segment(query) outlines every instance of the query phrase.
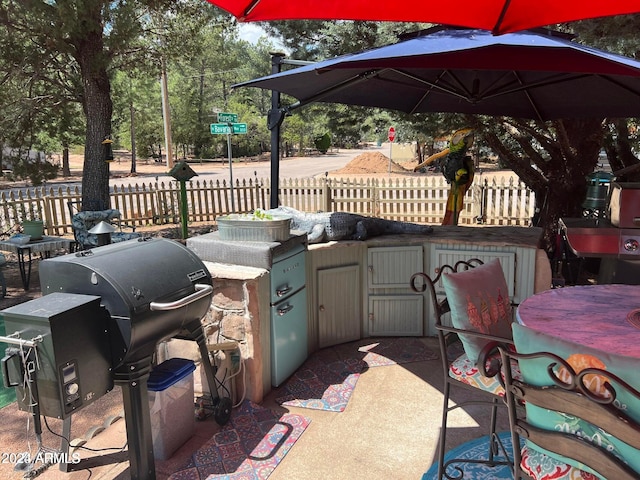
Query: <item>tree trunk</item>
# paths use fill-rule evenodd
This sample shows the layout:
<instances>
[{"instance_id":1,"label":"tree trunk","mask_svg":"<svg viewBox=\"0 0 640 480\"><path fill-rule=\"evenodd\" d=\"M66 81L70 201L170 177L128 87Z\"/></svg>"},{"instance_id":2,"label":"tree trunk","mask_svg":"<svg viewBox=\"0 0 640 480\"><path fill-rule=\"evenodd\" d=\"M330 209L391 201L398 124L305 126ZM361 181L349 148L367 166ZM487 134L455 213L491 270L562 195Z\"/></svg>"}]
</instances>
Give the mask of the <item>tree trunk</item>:
<instances>
[{"instance_id":1,"label":"tree trunk","mask_svg":"<svg viewBox=\"0 0 640 480\"><path fill-rule=\"evenodd\" d=\"M130 108L130 125L131 147L131 168L130 173L136 173L137 158L136 153L135 130L135 110L131 99Z\"/></svg>"},{"instance_id":2,"label":"tree trunk","mask_svg":"<svg viewBox=\"0 0 640 480\"><path fill-rule=\"evenodd\" d=\"M86 29L69 38L75 49L74 54L80 67L83 85L83 108L86 119L86 130L85 153L82 184L82 210L98 210L110 208L109 187L109 165L105 160L105 148L102 142L111 137L111 122L113 106L110 94L110 82L107 70L110 60L104 46L102 28L102 1L86 2L85 8L78 12L79 18L75 20Z\"/></svg>"},{"instance_id":3,"label":"tree trunk","mask_svg":"<svg viewBox=\"0 0 640 480\"><path fill-rule=\"evenodd\" d=\"M534 226L540 226L544 229L539 244L551 257L554 253L558 228L558 220L562 217L582 217L582 204L585 198L587 189L587 177L597 166L598 155L604 132L601 119L566 119L533 128L527 123L512 120L508 126L486 125L485 132L487 144L501 157L505 159L518 176L536 194L536 212L532 222ZM531 147L534 140L547 147L544 155ZM524 152L515 152L513 146L514 139ZM506 126L505 130L499 133L499 128Z\"/></svg>"},{"instance_id":4,"label":"tree trunk","mask_svg":"<svg viewBox=\"0 0 640 480\"><path fill-rule=\"evenodd\" d=\"M423 162L422 148L419 140L417 140L416 143L416 152L417 164L419 164Z\"/></svg>"},{"instance_id":5,"label":"tree trunk","mask_svg":"<svg viewBox=\"0 0 640 480\"><path fill-rule=\"evenodd\" d=\"M63 177L69 177L71 174L70 170L69 153L69 146L64 144L63 148L62 161L62 173Z\"/></svg>"}]
</instances>

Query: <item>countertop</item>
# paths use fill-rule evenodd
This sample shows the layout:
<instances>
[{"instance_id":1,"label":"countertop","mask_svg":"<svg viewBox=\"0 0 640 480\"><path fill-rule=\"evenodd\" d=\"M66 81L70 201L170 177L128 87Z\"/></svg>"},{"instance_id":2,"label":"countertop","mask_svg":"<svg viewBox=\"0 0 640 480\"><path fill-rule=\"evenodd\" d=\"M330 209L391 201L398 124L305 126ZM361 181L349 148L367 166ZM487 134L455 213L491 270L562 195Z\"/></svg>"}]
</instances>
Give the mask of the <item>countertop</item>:
<instances>
[{"instance_id":1,"label":"countertop","mask_svg":"<svg viewBox=\"0 0 640 480\"><path fill-rule=\"evenodd\" d=\"M472 243L481 245L502 246L516 246L534 248L539 248L539 241L542 234L542 229L537 227L491 226L433 226L433 232L426 235L413 235L409 234L378 236L364 241L347 240L334 241L309 245L309 250L313 250L329 248L338 248L365 244L368 247L403 245L416 245L426 243L454 243L465 244Z\"/></svg>"}]
</instances>

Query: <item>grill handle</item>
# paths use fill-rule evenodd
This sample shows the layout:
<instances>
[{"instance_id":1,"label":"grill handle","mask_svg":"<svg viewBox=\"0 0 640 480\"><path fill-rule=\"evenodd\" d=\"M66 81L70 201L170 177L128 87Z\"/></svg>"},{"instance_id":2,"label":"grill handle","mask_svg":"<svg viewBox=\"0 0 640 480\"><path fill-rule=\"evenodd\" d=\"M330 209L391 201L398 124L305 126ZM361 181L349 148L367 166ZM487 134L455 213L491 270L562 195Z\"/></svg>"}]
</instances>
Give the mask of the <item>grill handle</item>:
<instances>
[{"instance_id":1,"label":"grill handle","mask_svg":"<svg viewBox=\"0 0 640 480\"><path fill-rule=\"evenodd\" d=\"M178 309L195 302L209 295L213 290L213 286L206 284L196 284L195 287L196 291L193 293L187 296L172 302L165 303L153 302L150 303L150 310L155 311L165 311Z\"/></svg>"}]
</instances>

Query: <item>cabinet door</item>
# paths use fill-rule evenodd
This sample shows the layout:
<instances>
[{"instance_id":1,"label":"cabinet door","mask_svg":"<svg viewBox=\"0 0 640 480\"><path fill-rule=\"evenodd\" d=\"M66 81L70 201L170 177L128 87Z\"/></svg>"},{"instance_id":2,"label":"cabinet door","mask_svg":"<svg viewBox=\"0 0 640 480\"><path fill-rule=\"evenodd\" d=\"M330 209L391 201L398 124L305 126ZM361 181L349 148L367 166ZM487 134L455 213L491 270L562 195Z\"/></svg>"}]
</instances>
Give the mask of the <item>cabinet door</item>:
<instances>
[{"instance_id":1,"label":"cabinet door","mask_svg":"<svg viewBox=\"0 0 640 480\"><path fill-rule=\"evenodd\" d=\"M422 336L423 332L423 320L424 316L423 309L423 295L369 295L369 334L372 336Z\"/></svg>"},{"instance_id":2,"label":"cabinet door","mask_svg":"<svg viewBox=\"0 0 640 480\"><path fill-rule=\"evenodd\" d=\"M407 246L403 247L383 247L369 248L367 252L368 256L369 289L396 289L400 288L409 291L409 282L412 275L423 270L423 250L422 246Z\"/></svg>"},{"instance_id":3,"label":"cabinet door","mask_svg":"<svg viewBox=\"0 0 640 480\"><path fill-rule=\"evenodd\" d=\"M318 328L318 347L322 348L359 339L361 338L361 316L362 294L360 283L360 268L358 264L349 266L321 269L317 270Z\"/></svg>"},{"instance_id":4,"label":"cabinet door","mask_svg":"<svg viewBox=\"0 0 640 480\"><path fill-rule=\"evenodd\" d=\"M368 332L369 336L422 336L424 329L424 295L417 295L410 290L410 279L413 274L423 270L423 246L387 247L368 248Z\"/></svg>"},{"instance_id":5,"label":"cabinet door","mask_svg":"<svg viewBox=\"0 0 640 480\"><path fill-rule=\"evenodd\" d=\"M453 250L445 248L434 248L430 259L431 269L431 274L437 266L448 264L453 266L458 260L468 260L473 258L477 258L486 263L498 257L504 273L510 299L513 300L516 287L516 256L515 252L482 250L473 250L469 249L463 250ZM444 293L441 281L435 286L438 293Z\"/></svg>"}]
</instances>

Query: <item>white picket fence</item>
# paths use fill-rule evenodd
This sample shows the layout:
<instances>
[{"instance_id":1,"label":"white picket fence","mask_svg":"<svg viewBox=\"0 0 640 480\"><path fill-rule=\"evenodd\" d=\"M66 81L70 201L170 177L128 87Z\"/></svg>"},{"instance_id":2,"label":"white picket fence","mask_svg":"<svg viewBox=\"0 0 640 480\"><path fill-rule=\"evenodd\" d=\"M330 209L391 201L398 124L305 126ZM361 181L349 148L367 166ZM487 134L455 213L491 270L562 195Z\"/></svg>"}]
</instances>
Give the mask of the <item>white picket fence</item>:
<instances>
[{"instance_id":1,"label":"white picket fence","mask_svg":"<svg viewBox=\"0 0 640 480\"><path fill-rule=\"evenodd\" d=\"M388 219L427 224L440 224L444 216L449 188L443 177L424 177L407 179L360 179L338 178L280 179L279 203L306 212L348 212ZM466 194L463 211L459 218L459 225L511 225L528 226L534 211L535 200L533 192L515 177L506 179L477 181ZM0 192L0 227L2 232L11 232L22 220L37 217L44 220L47 235L65 235L71 233L71 213L68 203L81 201L80 187L44 187ZM270 204L269 179L250 179L235 181L233 187L224 180L187 182L188 222L214 222L218 216L232 213L232 194L236 213L252 212L257 208L268 209ZM155 224L178 224L180 220L180 188L177 181L112 187L111 207L121 210L123 221L140 226Z\"/></svg>"}]
</instances>

